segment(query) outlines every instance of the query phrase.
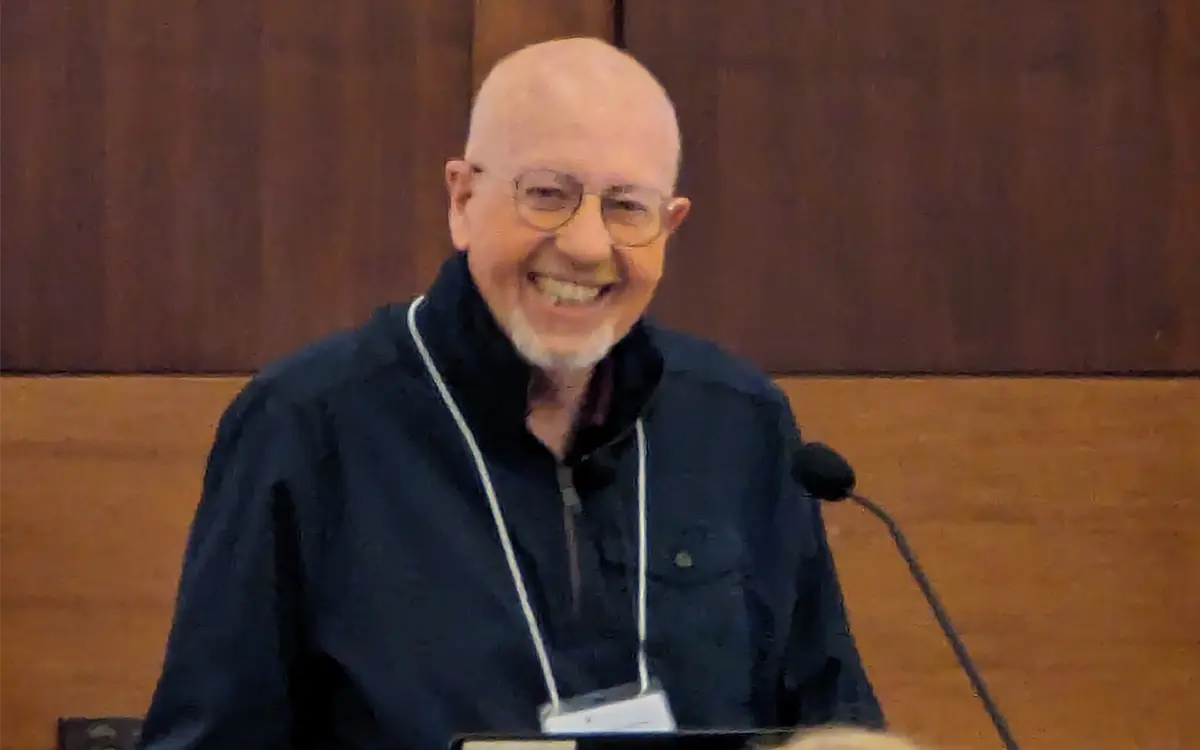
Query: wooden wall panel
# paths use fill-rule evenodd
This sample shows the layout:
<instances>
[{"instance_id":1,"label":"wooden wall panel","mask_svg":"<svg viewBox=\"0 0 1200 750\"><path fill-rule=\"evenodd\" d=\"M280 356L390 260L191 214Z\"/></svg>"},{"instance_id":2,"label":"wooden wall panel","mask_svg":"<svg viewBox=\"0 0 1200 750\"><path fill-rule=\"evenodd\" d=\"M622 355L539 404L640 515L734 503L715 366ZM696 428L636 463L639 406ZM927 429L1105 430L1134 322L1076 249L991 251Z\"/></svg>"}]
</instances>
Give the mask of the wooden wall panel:
<instances>
[{"instance_id":1,"label":"wooden wall panel","mask_svg":"<svg viewBox=\"0 0 1200 750\"><path fill-rule=\"evenodd\" d=\"M622 0L521 0L515 3L510 0L475 0L475 33L472 51L472 65L475 88L480 84L493 65L506 54L529 44L548 39L571 36L593 36L612 41L614 37L614 4Z\"/></svg>"},{"instance_id":2,"label":"wooden wall panel","mask_svg":"<svg viewBox=\"0 0 1200 750\"><path fill-rule=\"evenodd\" d=\"M659 75L677 102L684 135L684 190L695 197L695 209L677 239L656 310L665 320L718 339L774 372L1131 372L1200 370L1200 118L1200 18L1194 0L1010 0L856 0L852 2L626 0L624 35L628 48Z\"/></svg>"},{"instance_id":3,"label":"wooden wall panel","mask_svg":"<svg viewBox=\"0 0 1200 750\"><path fill-rule=\"evenodd\" d=\"M517 46L549 36L611 33L610 3L598 0L552 3L541 0L242 0L238 2L6 0L3 5L2 239L0 363L6 371L246 372L324 332L360 320L376 304L409 297L424 288L449 250L442 173L443 161L460 151L478 67Z\"/></svg>"},{"instance_id":4,"label":"wooden wall panel","mask_svg":"<svg viewBox=\"0 0 1200 750\"><path fill-rule=\"evenodd\" d=\"M784 384L809 439L825 440L842 449L859 470L859 490L889 508L898 518L1025 748L1178 748L1191 746L1200 724L1187 696L1196 694L1200 660L1200 515L1200 380L915 379L911 380L784 380ZM831 510L827 516L856 629L882 695L894 706L901 726L954 747L997 747L986 718L884 528L872 517L849 505Z\"/></svg>"},{"instance_id":5,"label":"wooden wall panel","mask_svg":"<svg viewBox=\"0 0 1200 750\"><path fill-rule=\"evenodd\" d=\"M827 440L845 452L860 468L862 491L888 506L899 518L1027 750L1185 750L1200 732L1200 718L1192 706L1200 667L1200 418L1200 380L784 379L784 386L810 439ZM2 750L50 750L56 715L141 713L150 697L162 651L186 532L199 491L204 458L216 419L242 380L191 378L5 378L0 381L0 496L0 711L5 717ZM874 679L896 725L949 747L994 747L986 721L882 527L852 506L838 506L826 514L856 630Z\"/></svg>"}]
</instances>

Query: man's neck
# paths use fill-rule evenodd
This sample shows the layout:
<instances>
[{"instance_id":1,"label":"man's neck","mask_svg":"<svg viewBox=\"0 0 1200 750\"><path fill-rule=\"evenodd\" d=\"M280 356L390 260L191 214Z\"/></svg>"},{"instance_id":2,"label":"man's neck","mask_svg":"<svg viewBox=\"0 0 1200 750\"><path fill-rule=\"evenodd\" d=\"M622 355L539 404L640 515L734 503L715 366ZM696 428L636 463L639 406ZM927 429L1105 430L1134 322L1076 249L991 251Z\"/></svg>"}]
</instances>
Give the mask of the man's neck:
<instances>
[{"instance_id":1,"label":"man's neck","mask_svg":"<svg viewBox=\"0 0 1200 750\"><path fill-rule=\"evenodd\" d=\"M571 409L578 410L586 395L593 370L553 371L537 370L530 395L530 407L539 406L550 409Z\"/></svg>"},{"instance_id":2,"label":"man's neck","mask_svg":"<svg viewBox=\"0 0 1200 750\"><path fill-rule=\"evenodd\" d=\"M591 369L568 371L536 371L530 393L528 424L530 431L536 436L560 459L564 456L575 424L585 401L592 373Z\"/></svg>"}]
</instances>

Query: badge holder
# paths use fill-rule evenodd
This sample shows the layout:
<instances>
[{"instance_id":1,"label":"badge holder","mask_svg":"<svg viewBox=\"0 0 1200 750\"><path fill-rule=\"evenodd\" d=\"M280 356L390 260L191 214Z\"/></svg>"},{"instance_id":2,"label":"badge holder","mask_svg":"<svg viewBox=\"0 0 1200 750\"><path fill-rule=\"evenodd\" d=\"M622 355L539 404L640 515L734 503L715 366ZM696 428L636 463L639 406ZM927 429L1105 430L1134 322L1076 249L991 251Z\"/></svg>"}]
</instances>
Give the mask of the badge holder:
<instances>
[{"instance_id":1,"label":"badge holder","mask_svg":"<svg viewBox=\"0 0 1200 750\"><path fill-rule=\"evenodd\" d=\"M556 706L547 703L540 710L541 731L549 735L627 732L636 733L673 732L677 729L666 694L657 680L651 680L645 689L634 683L597 691L562 701Z\"/></svg>"}]
</instances>

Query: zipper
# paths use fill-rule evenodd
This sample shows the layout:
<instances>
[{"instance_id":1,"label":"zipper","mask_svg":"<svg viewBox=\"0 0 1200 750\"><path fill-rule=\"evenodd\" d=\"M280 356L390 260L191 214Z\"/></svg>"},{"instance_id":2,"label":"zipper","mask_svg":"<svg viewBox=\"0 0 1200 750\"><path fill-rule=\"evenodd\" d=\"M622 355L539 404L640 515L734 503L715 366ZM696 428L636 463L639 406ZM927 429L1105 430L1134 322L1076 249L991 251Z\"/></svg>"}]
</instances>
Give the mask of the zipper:
<instances>
[{"instance_id":1,"label":"zipper","mask_svg":"<svg viewBox=\"0 0 1200 750\"><path fill-rule=\"evenodd\" d=\"M571 467L559 463L557 470L559 488L564 508L564 527L569 563L569 577L572 595L572 607L574 615L578 617L581 613L581 574L578 544L578 524L581 511L581 499L574 485Z\"/></svg>"},{"instance_id":2,"label":"zipper","mask_svg":"<svg viewBox=\"0 0 1200 750\"><path fill-rule=\"evenodd\" d=\"M572 608L575 616L579 617L581 613L581 573L579 555L578 529L582 507L580 495L574 485L573 472L570 466L558 461L556 471L560 494L564 506L563 521L569 564L569 577L572 594ZM596 454L626 439L635 430L635 422L631 422L609 440L575 459L581 464L589 460ZM657 388L647 398L645 412L658 396Z\"/></svg>"}]
</instances>

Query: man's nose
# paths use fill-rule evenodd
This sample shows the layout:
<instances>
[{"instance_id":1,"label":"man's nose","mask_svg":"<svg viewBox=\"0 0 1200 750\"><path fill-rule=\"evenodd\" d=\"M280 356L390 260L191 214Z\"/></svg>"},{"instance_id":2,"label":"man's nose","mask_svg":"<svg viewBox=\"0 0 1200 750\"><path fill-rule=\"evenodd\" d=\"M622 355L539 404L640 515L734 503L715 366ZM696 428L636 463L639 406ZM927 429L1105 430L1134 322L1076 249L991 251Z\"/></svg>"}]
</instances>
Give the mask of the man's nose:
<instances>
[{"instance_id":1,"label":"man's nose","mask_svg":"<svg viewBox=\"0 0 1200 750\"><path fill-rule=\"evenodd\" d=\"M589 195L584 197L583 201L575 215L558 231L556 243L561 251L579 265L590 265L603 263L609 261L612 255L612 240L604 221L599 198Z\"/></svg>"}]
</instances>

